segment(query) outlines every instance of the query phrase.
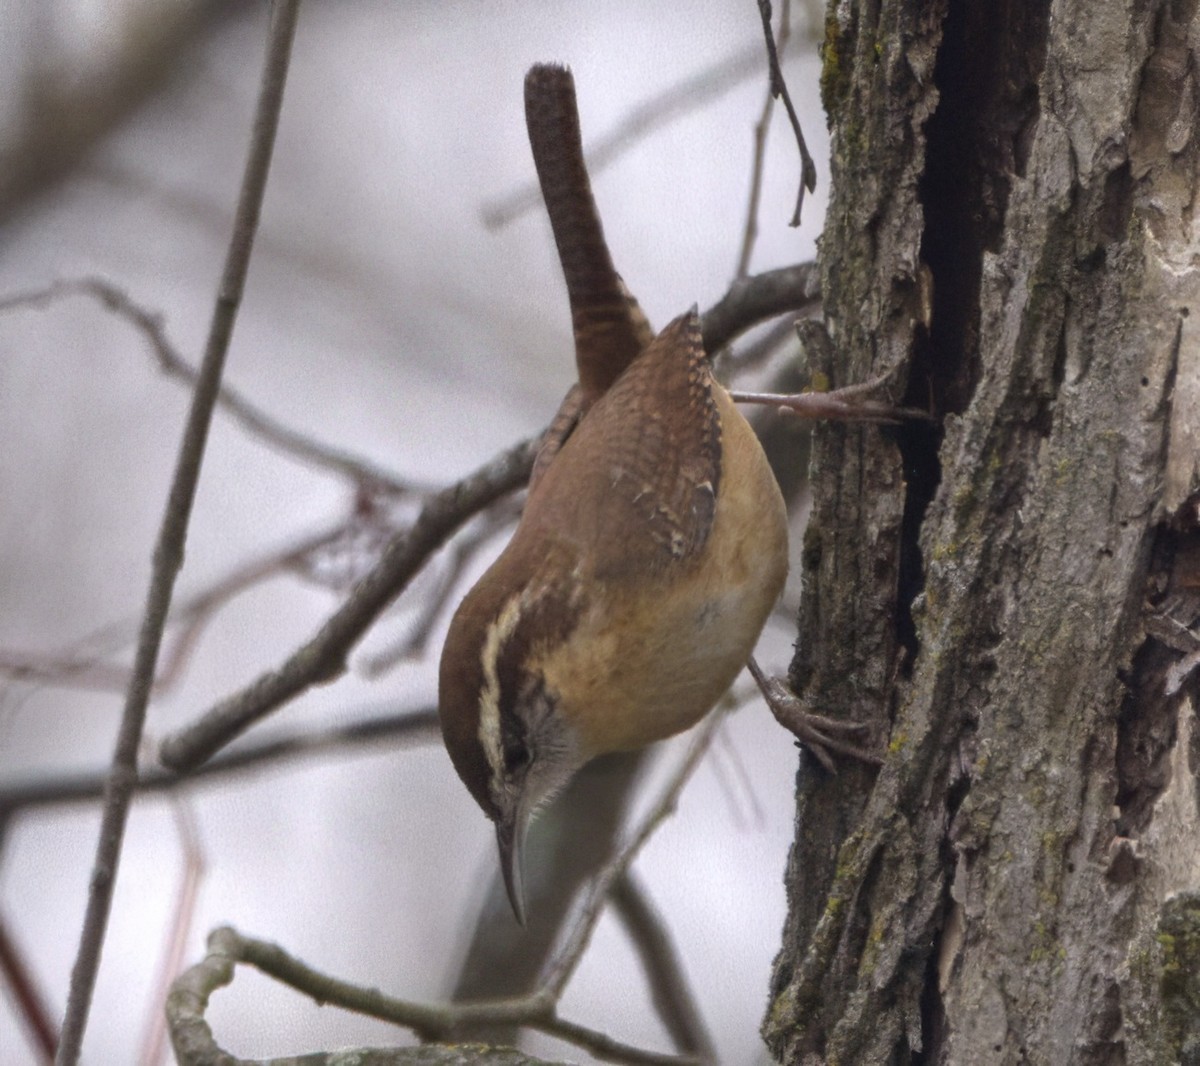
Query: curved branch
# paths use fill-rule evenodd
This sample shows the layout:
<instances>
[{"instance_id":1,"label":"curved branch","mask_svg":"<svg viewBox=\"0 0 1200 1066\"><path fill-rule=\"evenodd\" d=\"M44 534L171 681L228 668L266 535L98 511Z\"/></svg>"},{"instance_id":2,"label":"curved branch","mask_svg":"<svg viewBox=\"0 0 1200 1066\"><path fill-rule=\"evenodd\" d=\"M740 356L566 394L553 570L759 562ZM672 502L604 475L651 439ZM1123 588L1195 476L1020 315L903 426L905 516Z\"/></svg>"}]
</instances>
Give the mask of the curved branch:
<instances>
[{"instance_id":1,"label":"curved branch","mask_svg":"<svg viewBox=\"0 0 1200 1066\"><path fill-rule=\"evenodd\" d=\"M237 963L249 964L324 1005L332 1005L409 1028L424 1041L457 1040L484 1026L518 1025L544 1032L582 1047L601 1060L662 1066L681 1066L700 1063L696 1056L663 1054L624 1044L605 1034L558 1017L557 1006L566 985L582 957L610 892L625 876L642 847L675 808L680 794L709 747L723 714L721 709L706 718L691 748L636 831L597 878L576 923L538 989L525 996L466 1004L430 1005L395 999L375 989L351 984L315 970L273 943L246 937L226 926L210 934L208 956L179 976L168 997L167 1014L174 1047L183 1066L228 1060L216 1043L204 1014L212 992L231 983Z\"/></svg>"},{"instance_id":2,"label":"curved branch","mask_svg":"<svg viewBox=\"0 0 1200 1066\"><path fill-rule=\"evenodd\" d=\"M722 299L702 315L701 326L706 350L712 355L722 349L738 336L756 325L780 315L804 309L819 297L819 274L815 262L805 262L736 280Z\"/></svg>"}]
</instances>

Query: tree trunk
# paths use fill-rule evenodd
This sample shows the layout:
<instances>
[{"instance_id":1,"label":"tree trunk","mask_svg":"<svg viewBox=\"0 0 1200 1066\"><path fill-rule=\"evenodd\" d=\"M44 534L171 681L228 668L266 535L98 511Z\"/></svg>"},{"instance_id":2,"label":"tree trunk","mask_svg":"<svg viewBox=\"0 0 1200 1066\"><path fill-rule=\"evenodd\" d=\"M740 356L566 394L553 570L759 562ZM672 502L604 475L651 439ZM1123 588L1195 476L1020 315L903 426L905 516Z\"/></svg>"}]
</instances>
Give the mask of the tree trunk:
<instances>
[{"instance_id":1,"label":"tree trunk","mask_svg":"<svg viewBox=\"0 0 1200 1066\"><path fill-rule=\"evenodd\" d=\"M893 396L934 410L939 428L820 428L813 444L814 511L803 549L805 592L792 683L817 712L868 720L887 759L880 772L849 765L834 779L807 765L799 783L796 837L787 872L789 911L763 1035L784 1063L1200 1063L1200 844L1194 678L1200 597L1196 435L1200 432L1200 242L1193 229L1198 157L1198 0L935 0L841 0L829 3L822 87L832 130L832 192L821 256L825 316L842 384L892 372Z\"/></svg>"}]
</instances>

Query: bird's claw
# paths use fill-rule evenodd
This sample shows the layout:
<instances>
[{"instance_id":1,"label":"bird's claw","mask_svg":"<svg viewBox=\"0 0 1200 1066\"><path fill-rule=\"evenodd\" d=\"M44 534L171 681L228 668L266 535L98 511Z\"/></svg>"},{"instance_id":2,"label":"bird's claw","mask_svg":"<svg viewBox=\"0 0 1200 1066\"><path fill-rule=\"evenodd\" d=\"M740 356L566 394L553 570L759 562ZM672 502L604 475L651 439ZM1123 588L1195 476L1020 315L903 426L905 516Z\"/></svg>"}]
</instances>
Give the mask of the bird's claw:
<instances>
[{"instance_id":1,"label":"bird's claw","mask_svg":"<svg viewBox=\"0 0 1200 1066\"><path fill-rule=\"evenodd\" d=\"M802 701L779 679L761 677L759 671L754 672L763 694L777 721L794 735L831 775L837 772L833 757L834 753L878 767L883 764L883 759L872 751L849 742L842 737L866 734L869 728L865 723L830 718L809 712Z\"/></svg>"}]
</instances>

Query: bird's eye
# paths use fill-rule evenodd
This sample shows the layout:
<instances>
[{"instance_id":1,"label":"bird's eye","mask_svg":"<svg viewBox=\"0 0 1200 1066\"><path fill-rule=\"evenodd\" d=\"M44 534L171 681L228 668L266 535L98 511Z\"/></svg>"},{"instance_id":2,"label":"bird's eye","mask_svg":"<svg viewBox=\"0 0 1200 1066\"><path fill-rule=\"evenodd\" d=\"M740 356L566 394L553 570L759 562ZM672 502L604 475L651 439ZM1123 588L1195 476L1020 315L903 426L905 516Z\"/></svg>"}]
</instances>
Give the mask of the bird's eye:
<instances>
[{"instance_id":1,"label":"bird's eye","mask_svg":"<svg viewBox=\"0 0 1200 1066\"><path fill-rule=\"evenodd\" d=\"M531 756L528 747L521 741L505 748L505 762L507 771L511 774L518 772L528 766Z\"/></svg>"}]
</instances>

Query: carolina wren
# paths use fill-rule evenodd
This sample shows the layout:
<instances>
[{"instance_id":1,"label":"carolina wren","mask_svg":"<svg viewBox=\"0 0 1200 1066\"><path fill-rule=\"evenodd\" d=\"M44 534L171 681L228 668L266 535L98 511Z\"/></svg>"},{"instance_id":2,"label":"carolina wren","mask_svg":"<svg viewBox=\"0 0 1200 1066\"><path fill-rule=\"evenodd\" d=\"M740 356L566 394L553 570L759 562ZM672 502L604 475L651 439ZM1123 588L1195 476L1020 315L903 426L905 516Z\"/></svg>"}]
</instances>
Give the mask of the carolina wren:
<instances>
[{"instance_id":1,"label":"carolina wren","mask_svg":"<svg viewBox=\"0 0 1200 1066\"><path fill-rule=\"evenodd\" d=\"M495 825L506 884L517 916L522 919L521 849L529 818L538 805L552 797L586 761L602 753L639 748L690 727L710 709L741 670L782 587L787 568L786 516L782 497L755 434L708 369L694 310L672 322L594 404L532 489L511 542L462 602L452 621L440 664L439 705L444 739L457 771Z\"/></svg>"},{"instance_id":2,"label":"carolina wren","mask_svg":"<svg viewBox=\"0 0 1200 1066\"><path fill-rule=\"evenodd\" d=\"M690 727L711 709L746 662L787 575L787 532L784 502L756 435L710 370L695 309L672 321L656 338L612 266L583 163L572 77L563 67L535 66L526 78L526 115L534 156L567 284L573 319L580 384L568 394L536 460L524 513L509 544L463 600L451 622L440 665L439 712L446 747L463 782L495 825L506 887L518 920L523 921L522 846L529 819L589 760L599 754L639 748Z\"/></svg>"},{"instance_id":3,"label":"carolina wren","mask_svg":"<svg viewBox=\"0 0 1200 1066\"><path fill-rule=\"evenodd\" d=\"M690 727L710 709L740 672L781 589L787 569L786 516L782 497L755 434L710 372L695 309L676 319L655 338L612 266L583 166L571 74L563 68L538 66L526 78L526 110L534 156L569 288L581 385L570 393L538 458L522 518L510 543L461 603L451 623L440 665L439 710L445 742L457 772L496 827L506 887L518 918L523 920L520 853L532 812L559 791L585 762L602 753L639 748Z\"/></svg>"}]
</instances>

